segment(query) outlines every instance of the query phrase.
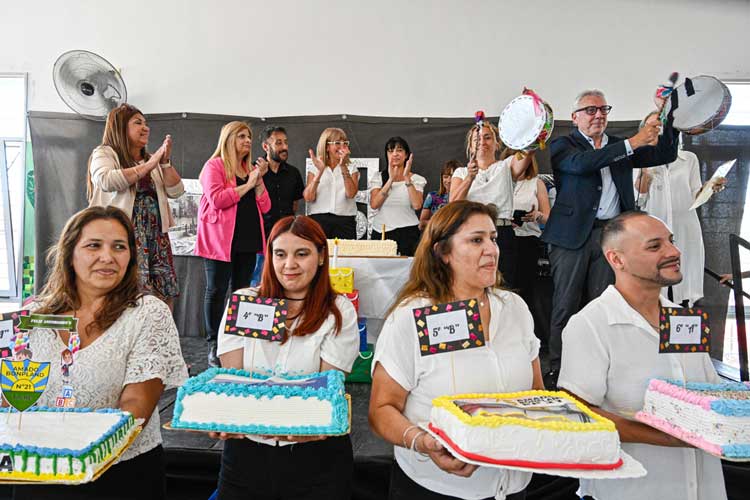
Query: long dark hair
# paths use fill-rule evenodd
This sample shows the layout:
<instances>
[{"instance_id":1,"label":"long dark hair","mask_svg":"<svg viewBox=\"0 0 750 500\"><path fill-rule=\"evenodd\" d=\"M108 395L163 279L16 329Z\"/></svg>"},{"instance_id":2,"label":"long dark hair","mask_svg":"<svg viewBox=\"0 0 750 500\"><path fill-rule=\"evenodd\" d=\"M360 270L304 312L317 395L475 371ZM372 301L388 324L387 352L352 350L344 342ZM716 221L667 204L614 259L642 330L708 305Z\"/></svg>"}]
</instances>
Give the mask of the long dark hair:
<instances>
[{"instance_id":1,"label":"long dark hair","mask_svg":"<svg viewBox=\"0 0 750 500\"><path fill-rule=\"evenodd\" d=\"M93 322L88 325L86 333L105 331L118 319L126 308L135 306L136 300L142 295L139 291L136 245L133 227L129 218L121 209L111 206L104 207L94 206L80 211L70 218L63 229L58 241L47 253L47 262L49 269L47 281L37 300L39 307L36 312L40 314L58 314L80 308L81 304L76 282L76 276L73 264L73 256L75 248L79 241L84 227L95 220L115 220L126 230L130 253L130 257L125 274L121 282L107 294L101 307L96 311Z\"/></svg>"},{"instance_id":2,"label":"long dark hair","mask_svg":"<svg viewBox=\"0 0 750 500\"><path fill-rule=\"evenodd\" d=\"M384 151L384 167L381 171L381 176L383 185L387 182L389 176L388 169L388 152L393 151L399 145L405 152L405 162L408 161L411 151L409 146L406 140L399 136L395 136L388 139L385 144Z\"/></svg>"},{"instance_id":3,"label":"long dark hair","mask_svg":"<svg viewBox=\"0 0 750 500\"><path fill-rule=\"evenodd\" d=\"M108 146L112 148L116 154L121 168L126 168L133 167L137 163L131 153L129 145L128 124L131 118L137 114L144 115L137 107L124 103L109 112L106 121L102 139L100 146ZM93 193L93 185L91 179L90 167L91 157L89 157L87 173L87 199L90 200ZM144 161L148 160L150 156L145 147L141 149L141 155Z\"/></svg>"},{"instance_id":4,"label":"long dark hair","mask_svg":"<svg viewBox=\"0 0 750 500\"><path fill-rule=\"evenodd\" d=\"M259 296L266 297L285 297L284 289L276 275L273 263L273 243L281 235L288 232L303 239L310 241L317 249L322 259L322 265L318 266L317 272L310 284L308 292L302 305L303 316L296 329L292 332L292 336L303 336L316 332L321 326L330 313L334 315L336 328L336 335L340 332L342 324L342 316L335 302L337 294L333 290L330 283L327 241L322 228L314 219L304 216L287 216L276 222L267 240L266 255L259 292ZM284 343L288 339L285 334Z\"/></svg>"}]
</instances>

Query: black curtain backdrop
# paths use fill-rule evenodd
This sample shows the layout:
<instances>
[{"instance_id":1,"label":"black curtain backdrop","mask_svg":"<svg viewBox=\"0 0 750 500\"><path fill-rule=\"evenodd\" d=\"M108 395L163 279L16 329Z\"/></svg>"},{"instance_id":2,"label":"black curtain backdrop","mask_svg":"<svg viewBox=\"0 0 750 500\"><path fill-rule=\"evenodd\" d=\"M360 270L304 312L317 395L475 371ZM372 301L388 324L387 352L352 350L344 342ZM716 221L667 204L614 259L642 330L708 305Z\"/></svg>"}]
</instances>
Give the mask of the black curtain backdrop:
<instances>
[{"instance_id":1,"label":"black curtain backdrop","mask_svg":"<svg viewBox=\"0 0 750 500\"><path fill-rule=\"evenodd\" d=\"M379 157L383 166L383 145L389 137L399 135L408 141L414 154L414 170L428 179L427 191L438 188L440 167L448 159L465 160L464 137L474 118L402 118L341 115L266 118L176 113L148 115L151 131L151 145L157 145L168 132L174 139L173 162L183 178L197 178L204 163L215 149L221 127L232 119L249 122L253 131L253 155L262 155L261 132L266 125L281 125L287 129L290 145L290 163L298 168L303 175L307 149L315 147L321 131L327 127L340 127L348 133L353 157ZM33 145L36 189L36 290L41 288L47 269L43 256L71 215L86 206L86 171L89 154L101 139L104 123L84 119L74 114L61 113L29 112L29 120ZM740 232L750 164L750 129L743 127L723 127L698 137L685 136L685 148L695 152L701 160L701 175L706 180L722 162L737 157L738 164L729 175L729 187L700 210L706 248L706 266L719 272L730 272L728 245L728 234ZM181 293L175 304L175 319L181 336L202 336L202 302L205 279L201 259L193 257L176 257L175 262ZM707 276L704 303L711 313L712 357L721 359L728 288L719 286ZM610 122L607 133L627 137L636 131L637 121ZM553 136L571 133L571 121L556 121ZM548 150L537 154L541 173L550 173ZM366 189L366 175L360 176L360 189ZM490 122L497 123L497 117L489 117Z\"/></svg>"}]
</instances>

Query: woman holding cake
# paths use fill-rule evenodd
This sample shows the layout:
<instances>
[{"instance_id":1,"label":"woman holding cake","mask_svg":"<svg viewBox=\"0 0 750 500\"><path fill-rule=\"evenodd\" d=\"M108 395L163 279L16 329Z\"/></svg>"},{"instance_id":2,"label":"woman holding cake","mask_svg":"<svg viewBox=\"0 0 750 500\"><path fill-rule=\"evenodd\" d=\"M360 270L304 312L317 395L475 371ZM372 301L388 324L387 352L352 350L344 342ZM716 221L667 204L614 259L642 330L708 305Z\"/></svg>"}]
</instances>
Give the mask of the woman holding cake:
<instances>
[{"instance_id":1,"label":"woman holding cake","mask_svg":"<svg viewBox=\"0 0 750 500\"><path fill-rule=\"evenodd\" d=\"M217 330L225 304L227 290L231 283L232 290L249 286L256 261L256 255L265 247L265 235L263 214L270 210L271 202L263 181L263 176L268 167L267 161L261 157L256 160L257 165L252 164L251 155L252 132L246 122L234 121L225 125L222 129L216 150L204 166L199 177L203 191L200 202L195 250L195 255L203 257L205 270L206 284L204 299L204 326L209 346L208 361L210 366L217 366L216 349Z\"/></svg>"},{"instance_id":2,"label":"woman holding cake","mask_svg":"<svg viewBox=\"0 0 750 500\"><path fill-rule=\"evenodd\" d=\"M370 196L370 207L377 211L373 219L372 239L380 240L383 236L381 232L385 227L385 238L397 241L398 252L403 256L412 256L420 237L419 222L415 212L422 207L423 193L426 182L425 178L412 172L413 156L407 143L402 137L392 137L386 142L385 149L387 169L369 179L367 187L371 189Z\"/></svg>"},{"instance_id":3,"label":"woman holding cake","mask_svg":"<svg viewBox=\"0 0 750 500\"><path fill-rule=\"evenodd\" d=\"M330 286L326 237L321 227L313 219L303 216L288 216L275 223L267 244L267 256L259 289L244 289L236 292L249 295L286 299L288 314L286 324L287 335L282 343L224 334L219 335L218 351L223 367L239 368L266 376L281 375L302 375L328 370L350 371L358 354L359 338L356 313L351 303L344 297L333 292ZM222 433L213 435L225 440L218 490L220 499L243 499L254 495L265 498L294 499L299 498L350 499L353 464L353 454L349 435L332 437L286 436L282 437L230 435ZM268 467L278 463L280 467Z\"/></svg>"},{"instance_id":4,"label":"woman holding cake","mask_svg":"<svg viewBox=\"0 0 750 500\"><path fill-rule=\"evenodd\" d=\"M354 199L358 191L359 175L358 168L350 160L349 140L341 128L327 128L322 132L315 152L308 150L313 166L307 169L307 184L303 194L311 218L318 222L323 229L327 238L356 239L356 221L357 207Z\"/></svg>"},{"instance_id":5,"label":"woman holding cake","mask_svg":"<svg viewBox=\"0 0 750 500\"><path fill-rule=\"evenodd\" d=\"M48 361L52 363L46 391L37 402L37 406L54 407L65 386L72 388L76 407L93 409L116 408L131 412L135 418L145 419L143 430L115 465L94 482L74 487L61 485L15 486L14 499L93 499L126 498L165 499L164 466L157 404L166 386L180 386L187 378L187 369L182 357L177 330L168 306L156 297L139 293L135 232L127 214L116 207L90 207L74 215L65 226L58 242L50 252L50 277L33 307L33 313L76 317L80 346L76 353L74 349L65 373L61 373L61 354L68 350L71 333L66 330L35 329L28 339L35 361ZM60 414L59 432L85 432L85 429L66 429L64 415Z\"/></svg>"},{"instance_id":6,"label":"woman holding cake","mask_svg":"<svg viewBox=\"0 0 750 500\"><path fill-rule=\"evenodd\" d=\"M520 285L515 277L516 259L512 224L513 212L513 183L527 168L535 152L528 153L521 160L514 154L498 160L502 145L497 127L486 121L482 126L474 125L468 132L466 138L466 154L469 161L468 166L455 169L451 183L450 201L469 200L495 206L498 215L496 221L498 246L500 250L499 266L505 285L511 288L516 288Z\"/></svg>"},{"instance_id":7,"label":"woman holding cake","mask_svg":"<svg viewBox=\"0 0 750 500\"><path fill-rule=\"evenodd\" d=\"M395 446L395 460L391 475L390 499L524 498L524 491L531 477L529 473L471 465L455 459L434 439L419 428L416 423L430 421L431 401L438 396L463 393L501 393L543 388L538 352L539 344L528 308L520 297L501 288L501 278L497 270L496 213L489 205L464 200L446 205L436 213L427 226L417 249L409 280L399 294L385 321L378 340L373 361L373 381L369 417L373 430ZM422 356L412 309L472 298L477 299L480 319L485 335L485 346L456 352Z\"/></svg>"}]
</instances>

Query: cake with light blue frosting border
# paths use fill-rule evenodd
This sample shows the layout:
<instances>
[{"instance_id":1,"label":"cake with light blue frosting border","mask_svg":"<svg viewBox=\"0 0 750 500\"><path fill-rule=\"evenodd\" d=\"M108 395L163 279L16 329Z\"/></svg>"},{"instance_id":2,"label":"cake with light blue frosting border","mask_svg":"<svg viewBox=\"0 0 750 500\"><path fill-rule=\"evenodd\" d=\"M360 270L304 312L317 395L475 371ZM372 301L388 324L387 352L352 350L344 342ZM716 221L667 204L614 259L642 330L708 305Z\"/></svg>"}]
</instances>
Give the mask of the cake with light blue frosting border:
<instances>
[{"instance_id":1,"label":"cake with light blue frosting border","mask_svg":"<svg viewBox=\"0 0 750 500\"><path fill-rule=\"evenodd\" d=\"M750 461L750 387L747 383L727 382L717 384L679 381L667 379L651 379L644 400L644 408L636 414L636 419L721 458L736 461Z\"/></svg>"},{"instance_id":2,"label":"cake with light blue frosting border","mask_svg":"<svg viewBox=\"0 0 750 500\"><path fill-rule=\"evenodd\" d=\"M262 435L296 435L303 436L348 434L350 427L350 403L344 387L344 376L342 372L334 370L305 375L268 377L242 370L227 368L212 368L190 379L178 389L171 428L178 429Z\"/></svg>"},{"instance_id":3,"label":"cake with light blue frosting border","mask_svg":"<svg viewBox=\"0 0 750 500\"><path fill-rule=\"evenodd\" d=\"M111 464L132 442L141 428L130 413L117 409L60 408L32 407L20 414L14 410L3 409L0 413L0 481L78 484L92 481Z\"/></svg>"}]
</instances>

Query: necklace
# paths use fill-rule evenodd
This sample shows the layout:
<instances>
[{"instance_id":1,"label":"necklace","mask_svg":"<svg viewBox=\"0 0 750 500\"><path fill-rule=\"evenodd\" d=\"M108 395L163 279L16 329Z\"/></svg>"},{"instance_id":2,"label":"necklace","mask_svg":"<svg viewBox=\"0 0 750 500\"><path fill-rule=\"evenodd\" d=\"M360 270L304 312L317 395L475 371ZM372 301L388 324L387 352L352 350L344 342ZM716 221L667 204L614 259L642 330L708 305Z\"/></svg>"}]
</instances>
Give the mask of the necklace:
<instances>
[{"instance_id":1,"label":"necklace","mask_svg":"<svg viewBox=\"0 0 750 500\"><path fill-rule=\"evenodd\" d=\"M285 297L284 300L293 301L302 301L306 299L306 297L299 298L295 298Z\"/></svg>"},{"instance_id":2,"label":"necklace","mask_svg":"<svg viewBox=\"0 0 750 500\"><path fill-rule=\"evenodd\" d=\"M486 303L486 300L488 303L488 295L486 289L483 294L484 298L483 299L479 299L479 303L480 307L484 307Z\"/></svg>"}]
</instances>

